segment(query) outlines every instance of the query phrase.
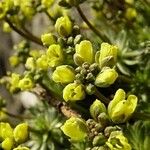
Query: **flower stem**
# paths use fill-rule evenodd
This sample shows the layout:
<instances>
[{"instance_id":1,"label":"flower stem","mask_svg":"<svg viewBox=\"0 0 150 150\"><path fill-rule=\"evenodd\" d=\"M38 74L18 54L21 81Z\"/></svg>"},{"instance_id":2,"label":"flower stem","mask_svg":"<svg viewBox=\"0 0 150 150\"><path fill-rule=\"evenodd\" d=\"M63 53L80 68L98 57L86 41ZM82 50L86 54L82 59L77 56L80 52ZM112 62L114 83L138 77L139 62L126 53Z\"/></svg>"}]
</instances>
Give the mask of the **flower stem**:
<instances>
[{"instance_id":1,"label":"flower stem","mask_svg":"<svg viewBox=\"0 0 150 150\"><path fill-rule=\"evenodd\" d=\"M142 120L150 120L150 114L149 113L145 113L135 112L132 117L133 118L137 120L137 119Z\"/></svg>"},{"instance_id":2,"label":"flower stem","mask_svg":"<svg viewBox=\"0 0 150 150\"><path fill-rule=\"evenodd\" d=\"M118 79L122 81L127 83L131 83L132 81L132 79L128 77L123 75L119 75Z\"/></svg>"},{"instance_id":3,"label":"flower stem","mask_svg":"<svg viewBox=\"0 0 150 150\"><path fill-rule=\"evenodd\" d=\"M53 22L57 21L47 12L49 11L45 11L45 13L49 19Z\"/></svg>"},{"instance_id":4,"label":"flower stem","mask_svg":"<svg viewBox=\"0 0 150 150\"><path fill-rule=\"evenodd\" d=\"M97 88L95 88L95 96L97 96L99 100L100 100L104 103L107 104L111 101L104 96L104 95L99 92Z\"/></svg>"},{"instance_id":5,"label":"flower stem","mask_svg":"<svg viewBox=\"0 0 150 150\"><path fill-rule=\"evenodd\" d=\"M81 6L77 6L76 8L79 14L83 20L89 27L94 33L102 39L102 41L107 42L111 44L111 42L106 35L105 35L95 28L89 21L84 14L81 8L79 7Z\"/></svg>"},{"instance_id":6,"label":"flower stem","mask_svg":"<svg viewBox=\"0 0 150 150\"><path fill-rule=\"evenodd\" d=\"M7 18L5 18L5 20L14 31L15 31L20 35L28 40L29 40L37 44L42 45L43 45L41 40L33 35L31 35L33 34L28 31L28 34L27 32L25 33L19 29ZM29 33L30 33L30 34L29 35Z\"/></svg>"}]
</instances>

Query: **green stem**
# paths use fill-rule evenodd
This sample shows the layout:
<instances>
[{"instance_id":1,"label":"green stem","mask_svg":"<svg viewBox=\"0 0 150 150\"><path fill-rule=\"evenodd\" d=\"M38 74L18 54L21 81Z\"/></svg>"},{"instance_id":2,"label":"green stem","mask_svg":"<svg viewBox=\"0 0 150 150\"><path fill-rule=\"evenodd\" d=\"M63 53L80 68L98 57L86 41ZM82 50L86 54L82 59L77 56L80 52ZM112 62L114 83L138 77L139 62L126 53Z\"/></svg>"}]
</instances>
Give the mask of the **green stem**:
<instances>
[{"instance_id":1,"label":"green stem","mask_svg":"<svg viewBox=\"0 0 150 150\"><path fill-rule=\"evenodd\" d=\"M104 95L99 92L97 88L95 88L95 96L98 96L96 97L104 103L107 104L111 101L104 96Z\"/></svg>"},{"instance_id":2,"label":"green stem","mask_svg":"<svg viewBox=\"0 0 150 150\"><path fill-rule=\"evenodd\" d=\"M149 113L145 113L135 112L132 116L132 118L142 120L150 120L150 114Z\"/></svg>"},{"instance_id":3,"label":"green stem","mask_svg":"<svg viewBox=\"0 0 150 150\"><path fill-rule=\"evenodd\" d=\"M119 75L118 78L120 80L127 83L131 83L132 81L132 79L128 77L123 75Z\"/></svg>"},{"instance_id":4,"label":"green stem","mask_svg":"<svg viewBox=\"0 0 150 150\"><path fill-rule=\"evenodd\" d=\"M27 32L25 33L19 29L14 25L13 24L8 18L5 18L5 20L9 25L12 29L20 35L28 40L29 40L35 43L43 46L42 41L41 40L30 33L31 34L28 34L29 32L28 30L28 33Z\"/></svg>"},{"instance_id":5,"label":"green stem","mask_svg":"<svg viewBox=\"0 0 150 150\"><path fill-rule=\"evenodd\" d=\"M45 13L50 20L54 23L56 20L47 12L49 11L45 11Z\"/></svg>"},{"instance_id":6,"label":"green stem","mask_svg":"<svg viewBox=\"0 0 150 150\"><path fill-rule=\"evenodd\" d=\"M76 8L79 14L83 20L95 34L101 38L104 42L107 42L111 44L111 42L106 35L105 35L95 28L89 21L84 14L81 8L79 7L81 6L77 6Z\"/></svg>"}]
</instances>

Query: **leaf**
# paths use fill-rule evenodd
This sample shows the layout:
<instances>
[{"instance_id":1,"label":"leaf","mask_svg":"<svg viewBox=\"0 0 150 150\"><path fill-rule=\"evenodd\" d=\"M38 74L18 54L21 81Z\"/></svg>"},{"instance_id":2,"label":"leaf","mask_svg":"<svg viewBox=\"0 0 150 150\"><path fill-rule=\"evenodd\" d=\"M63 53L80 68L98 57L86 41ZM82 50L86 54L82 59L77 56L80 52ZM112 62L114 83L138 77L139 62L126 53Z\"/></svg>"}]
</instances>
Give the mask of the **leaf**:
<instances>
[{"instance_id":1,"label":"leaf","mask_svg":"<svg viewBox=\"0 0 150 150\"><path fill-rule=\"evenodd\" d=\"M128 139L128 140L131 145L133 150L149 150L150 144L150 121L138 121L136 122L132 125L127 124L126 128L124 129L124 133Z\"/></svg>"}]
</instances>

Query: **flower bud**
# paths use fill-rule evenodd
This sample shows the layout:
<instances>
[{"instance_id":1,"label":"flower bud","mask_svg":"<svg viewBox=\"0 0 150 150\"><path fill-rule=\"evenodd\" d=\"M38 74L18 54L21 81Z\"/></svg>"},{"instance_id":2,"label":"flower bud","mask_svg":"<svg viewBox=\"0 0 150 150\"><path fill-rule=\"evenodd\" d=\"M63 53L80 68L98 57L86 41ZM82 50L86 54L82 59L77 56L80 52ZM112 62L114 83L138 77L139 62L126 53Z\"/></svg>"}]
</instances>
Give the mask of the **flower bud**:
<instances>
[{"instance_id":1,"label":"flower bud","mask_svg":"<svg viewBox=\"0 0 150 150\"><path fill-rule=\"evenodd\" d=\"M129 143L128 142L127 138L125 137L121 131L113 131L115 132L111 132L110 136L107 142L106 143L106 144L110 149L111 150L119 149L124 150L131 150L132 149Z\"/></svg>"},{"instance_id":2,"label":"flower bud","mask_svg":"<svg viewBox=\"0 0 150 150\"><path fill-rule=\"evenodd\" d=\"M125 17L129 20L135 19L137 16L137 14L136 9L132 8L127 8L125 15Z\"/></svg>"},{"instance_id":3,"label":"flower bud","mask_svg":"<svg viewBox=\"0 0 150 150\"><path fill-rule=\"evenodd\" d=\"M98 134L100 135L95 136L92 143L94 147L95 146L99 146L104 145L106 141L106 137L101 133Z\"/></svg>"},{"instance_id":4,"label":"flower bud","mask_svg":"<svg viewBox=\"0 0 150 150\"><path fill-rule=\"evenodd\" d=\"M63 126L62 125L61 129L64 133L66 135L70 137L72 139L70 140L76 141L80 141L84 140L87 136L87 130L88 132L87 127L85 121L80 118L75 117L71 117L71 118L67 120Z\"/></svg>"},{"instance_id":5,"label":"flower bud","mask_svg":"<svg viewBox=\"0 0 150 150\"><path fill-rule=\"evenodd\" d=\"M9 138L6 138L1 144L2 148L5 150L12 150L13 144L13 139Z\"/></svg>"},{"instance_id":6,"label":"flower bud","mask_svg":"<svg viewBox=\"0 0 150 150\"><path fill-rule=\"evenodd\" d=\"M39 69L43 70L47 70L48 68L48 59L46 55L44 53L42 56L37 59L36 63L36 67Z\"/></svg>"},{"instance_id":7,"label":"flower bud","mask_svg":"<svg viewBox=\"0 0 150 150\"><path fill-rule=\"evenodd\" d=\"M114 66L116 62L117 56L118 47L113 45L111 45L107 43L102 43L101 46L100 54L99 59L100 68L104 67L105 66L113 67Z\"/></svg>"},{"instance_id":8,"label":"flower bud","mask_svg":"<svg viewBox=\"0 0 150 150\"><path fill-rule=\"evenodd\" d=\"M96 99L90 107L90 113L92 117L96 120L97 120L98 115L101 113L106 112L106 107L105 106L100 100Z\"/></svg>"},{"instance_id":9,"label":"flower bud","mask_svg":"<svg viewBox=\"0 0 150 150\"><path fill-rule=\"evenodd\" d=\"M13 130L9 124L9 123L0 122L0 141L1 139L4 140L7 138L12 138L13 136Z\"/></svg>"},{"instance_id":10,"label":"flower bud","mask_svg":"<svg viewBox=\"0 0 150 150\"><path fill-rule=\"evenodd\" d=\"M27 58L25 66L27 69L34 70L35 68L35 62L33 57L28 57L30 58Z\"/></svg>"},{"instance_id":11,"label":"flower bud","mask_svg":"<svg viewBox=\"0 0 150 150\"><path fill-rule=\"evenodd\" d=\"M55 24L55 29L58 33L60 36L66 37L70 35L72 31L72 23L68 16L66 16L58 18Z\"/></svg>"},{"instance_id":12,"label":"flower bud","mask_svg":"<svg viewBox=\"0 0 150 150\"><path fill-rule=\"evenodd\" d=\"M15 56L11 56L9 59L9 62L12 67L16 67L19 63L20 62L19 57L14 55Z\"/></svg>"},{"instance_id":13,"label":"flower bud","mask_svg":"<svg viewBox=\"0 0 150 150\"><path fill-rule=\"evenodd\" d=\"M85 41L81 41L80 44L76 44L75 48L76 52L74 56L74 60L77 65L81 65L85 62L90 63L90 65L93 61L94 55L94 53L92 45L90 41L84 40Z\"/></svg>"},{"instance_id":14,"label":"flower bud","mask_svg":"<svg viewBox=\"0 0 150 150\"><path fill-rule=\"evenodd\" d=\"M34 84L32 80L28 77L24 77L24 78L20 80L18 85L21 90L28 90L32 88L33 88Z\"/></svg>"},{"instance_id":15,"label":"flower bud","mask_svg":"<svg viewBox=\"0 0 150 150\"><path fill-rule=\"evenodd\" d=\"M117 126L107 126L104 131L104 135L107 137L109 137L111 133L112 132L120 130L119 129L119 127Z\"/></svg>"},{"instance_id":16,"label":"flower bud","mask_svg":"<svg viewBox=\"0 0 150 150\"><path fill-rule=\"evenodd\" d=\"M11 32L12 30L8 23L6 22L4 22L3 25L3 31L7 33Z\"/></svg>"},{"instance_id":17,"label":"flower bud","mask_svg":"<svg viewBox=\"0 0 150 150\"><path fill-rule=\"evenodd\" d=\"M12 73L10 81L11 87L10 88L10 92L14 92L15 90L19 88L20 75L15 73Z\"/></svg>"},{"instance_id":18,"label":"flower bud","mask_svg":"<svg viewBox=\"0 0 150 150\"><path fill-rule=\"evenodd\" d=\"M83 100L85 97L84 86L82 84L76 83L71 83L69 84L64 88L63 93L63 97L65 101L72 101Z\"/></svg>"},{"instance_id":19,"label":"flower bud","mask_svg":"<svg viewBox=\"0 0 150 150\"><path fill-rule=\"evenodd\" d=\"M86 93L90 95L94 94L95 92L95 86L93 84L89 83L90 84L86 85Z\"/></svg>"},{"instance_id":20,"label":"flower bud","mask_svg":"<svg viewBox=\"0 0 150 150\"><path fill-rule=\"evenodd\" d=\"M65 84L73 82L75 78L75 73L74 69L70 66L66 65L64 65L56 67L56 70L53 72L52 77L53 81L63 83Z\"/></svg>"},{"instance_id":21,"label":"flower bud","mask_svg":"<svg viewBox=\"0 0 150 150\"><path fill-rule=\"evenodd\" d=\"M58 45L54 44L52 45L48 48L46 55L47 54L48 59L48 63L49 67L55 67L61 64L63 60L63 51L60 46L61 45L56 44Z\"/></svg>"},{"instance_id":22,"label":"flower bud","mask_svg":"<svg viewBox=\"0 0 150 150\"><path fill-rule=\"evenodd\" d=\"M41 0L41 4L46 8L49 8L54 2L54 0Z\"/></svg>"},{"instance_id":23,"label":"flower bud","mask_svg":"<svg viewBox=\"0 0 150 150\"><path fill-rule=\"evenodd\" d=\"M56 43L56 37L50 33L46 33L48 34L43 34L41 37L41 38L43 45L48 47L49 46Z\"/></svg>"},{"instance_id":24,"label":"flower bud","mask_svg":"<svg viewBox=\"0 0 150 150\"><path fill-rule=\"evenodd\" d=\"M109 116L113 122L118 123L123 123L132 115L136 108L137 104L137 97L134 95L129 95L126 101L125 98L125 93L122 89L118 89L116 93L113 100L111 101L110 102L108 106L108 112Z\"/></svg>"},{"instance_id":25,"label":"flower bud","mask_svg":"<svg viewBox=\"0 0 150 150\"><path fill-rule=\"evenodd\" d=\"M99 87L107 87L114 83L118 76L118 73L113 69L108 68L104 70L101 71L103 72L100 72L97 76L95 81L95 85Z\"/></svg>"},{"instance_id":26,"label":"flower bud","mask_svg":"<svg viewBox=\"0 0 150 150\"><path fill-rule=\"evenodd\" d=\"M28 137L28 124L27 123L23 123L18 125L17 125L14 130L13 132L14 138L17 143L22 143L26 141Z\"/></svg>"}]
</instances>

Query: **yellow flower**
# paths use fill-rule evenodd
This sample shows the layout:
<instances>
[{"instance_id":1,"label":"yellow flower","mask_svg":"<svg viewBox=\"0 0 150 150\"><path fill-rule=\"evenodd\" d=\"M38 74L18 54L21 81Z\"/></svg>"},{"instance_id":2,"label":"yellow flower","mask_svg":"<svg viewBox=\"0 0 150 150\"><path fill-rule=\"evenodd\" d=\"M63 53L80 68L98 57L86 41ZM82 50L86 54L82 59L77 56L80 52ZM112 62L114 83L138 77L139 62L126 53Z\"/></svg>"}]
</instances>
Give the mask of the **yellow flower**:
<instances>
[{"instance_id":1,"label":"yellow flower","mask_svg":"<svg viewBox=\"0 0 150 150\"><path fill-rule=\"evenodd\" d=\"M28 124L27 123L23 123L18 125L17 125L14 130L13 132L14 138L17 143L22 143L26 141L28 137Z\"/></svg>"},{"instance_id":2,"label":"yellow flower","mask_svg":"<svg viewBox=\"0 0 150 150\"><path fill-rule=\"evenodd\" d=\"M57 82L64 83L64 84L73 82L75 78L75 73L74 69L70 66L66 65L64 65L56 67L56 70L53 72L52 77L53 81Z\"/></svg>"},{"instance_id":3,"label":"yellow flower","mask_svg":"<svg viewBox=\"0 0 150 150\"><path fill-rule=\"evenodd\" d=\"M1 145L4 150L12 150L13 144L14 146L13 139L11 138L6 138L1 144Z\"/></svg>"},{"instance_id":4,"label":"yellow flower","mask_svg":"<svg viewBox=\"0 0 150 150\"><path fill-rule=\"evenodd\" d=\"M113 122L118 123L123 123L132 115L136 108L137 104L137 97L134 95L129 95L125 101L125 97L126 95L124 91L125 90L119 89L116 93L112 101L111 100L108 106L108 112L109 116Z\"/></svg>"},{"instance_id":5,"label":"yellow flower","mask_svg":"<svg viewBox=\"0 0 150 150\"><path fill-rule=\"evenodd\" d=\"M64 133L66 135L70 137L72 139L70 140L76 141L80 141L84 140L87 136L87 130L88 132L85 121L79 118L75 117L72 117L65 122L65 123L61 128L61 129Z\"/></svg>"},{"instance_id":6,"label":"yellow flower","mask_svg":"<svg viewBox=\"0 0 150 150\"><path fill-rule=\"evenodd\" d=\"M93 61L94 55L93 46L92 48L92 43L90 41L84 40L85 41L81 41L80 44L76 44L75 51L76 49L76 52L74 56L74 60L77 65L81 65L82 63L87 62L91 64Z\"/></svg>"},{"instance_id":7,"label":"yellow flower","mask_svg":"<svg viewBox=\"0 0 150 150\"><path fill-rule=\"evenodd\" d=\"M58 18L55 25L55 29L58 33L61 37L62 36L66 37L70 35L72 31L72 23L69 18L68 16L66 16Z\"/></svg>"},{"instance_id":8,"label":"yellow flower","mask_svg":"<svg viewBox=\"0 0 150 150\"><path fill-rule=\"evenodd\" d=\"M48 59L47 55L43 54L42 56L37 59L36 64L37 69L46 70L48 69Z\"/></svg>"},{"instance_id":9,"label":"yellow flower","mask_svg":"<svg viewBox=\"0 0 150 150\"><path fill-rule=\"evenodd\" d=\"M44 7L49 8L54 2L54 0L41 0L41 3Z\"/></svg>"},{"instance_id":10,"label":"yellow flower","mask_svg":"<svg viewBox=\"0 0 150 150\"><path fill-rule=\"evenodd\" d=\"M132 149L129 143L128 142L127 138L125 137L121 131L114 131L112 132L111 132L110 136L107 142L106 141L106 145L111 149L109 150L131 150Z\"/></svg>"},{"instance_id":11,"label":"yellow flower","mask_svg":"<svg viewBox=\"0 0 150 150\"><path fill-rule=\"evenodd\" d=\"M95 81L95 85L99 87L107 87L114 83L118 76L118 74L114 69L106 68L107 69L103 69L102 72L100 72L97 76Z\"/></svg>"},{"instance_id":12,"label":"yellow flower","mask_svg":"<svg viewBox=\"0 0 150 150\"><path fill-rule=\"evenodd\" d=\"M14 55L15 56L11 56L9 59L9 62L12 67L14 67L18 65L20 61L19 62L19 57Z\"/></svg>"},{"instance_id":13,"label":"yellow flower","mask_svg":"<svg viewBox=\"0 0 150 150\"><path fill-rule=\"evenodd\" d=\"M103 66L108 66L112 67L114 66L116 62L117 56L118 47L113 45L111 45L107 43L102 43L101 46L99 60L100 68L105 67Z\"/></svg>"},{"instance_id":14,"label":"yellow flower","mask_svg":"<svg viewBox=\"0 0 150 150\"><path fill-rule=\"evenodd\" d=\"M44 46L49 46L56 43L56 38L53 34L49 33L45 34L44 33L41 37L42 42Z\"/></svg>"},{"instance_id":15,"label":"yellow flower","mask_svg":"<svg viewBox=\"0 0 150 150\"><path fill-rule=\"evenodd\" d=\"M19 147L12 149L15 150L31 150L27 147L17 146Z\"/></svg>"},{"instance_id":16,"label":"yellow flower","mask_svg":"<svg viewBox=\"0 0 150 150\"><path fill-rule=\"evenodd\" d=\"M5 140L7 138L12 138L13 136L13 130L9 124L9 123L0 122L0 139Z\"/></svg>"},{"instance_id":17,"label":"yellow flower","mask_svg":"<svg viewBox=\"0 0 150 150\"><path fill-rule=\"evenodd\" d=\"M48 49L46 53L48 59L48 63L49 67L55 67L61 64L63 60L63 51L60 46L61 45L56 44L58 45L54 44L52 45L48 48Z\"/></svg>"},{"instance_id":18,"label":"yellow flower","mask_svg":"<svg viewBox=\"0 0 150 150\"><path fill-rule=\"evenodd\" d=\"M131 20L137 17L137 13L136 9L132 8L127 8L126 12L125 13L125 17L129 20Z\"/></svg>"},{"instance_id":19,"label":"yellow flower","mask_svg":"<svg viewBox=\"0 0 150 150\"><path fill-rule=\"evenodd\" d=\"M24 78L20 80L18 85L21 90L28 90L32 88L33 88L34 84L32 80L33 79L31 79L28 77L24 77Z\"/></svg>"},{"instance_id":20,"label":"yellow flower","mask_svg":"<svg viewBox=\"0 0 150 150\"><path fill-rule=\"evenodd\" d=\"M28 57L30 58L27 58L25 66L28 70L29 69L34 70L35 68L35 61L33 57Z\"/></svg>"},{"instance_id":21,"label":"yellow flower","mask_svg":"<svg viewBox=\"0 0 150 150\"><path fill-rule=\"evenodd\" d=\"M10 88L10 92L14 92L15 90L19 88L20 75L16 73L12 73L10 80L10 84L11 84Z\"/></svg>"},{"instance_id":22,"label":"yellow flower","mask_svg":"<svg viewBox=\"0 0 150 150\"><path fill-rule=\"evenodd\" d=\"M83 100L85 97L85 93L84 88L82 84L75 83L71 83L69 84L64 88L63 93L63 97L65 101L72 101Z\"/></svg>"}]
</instances>

